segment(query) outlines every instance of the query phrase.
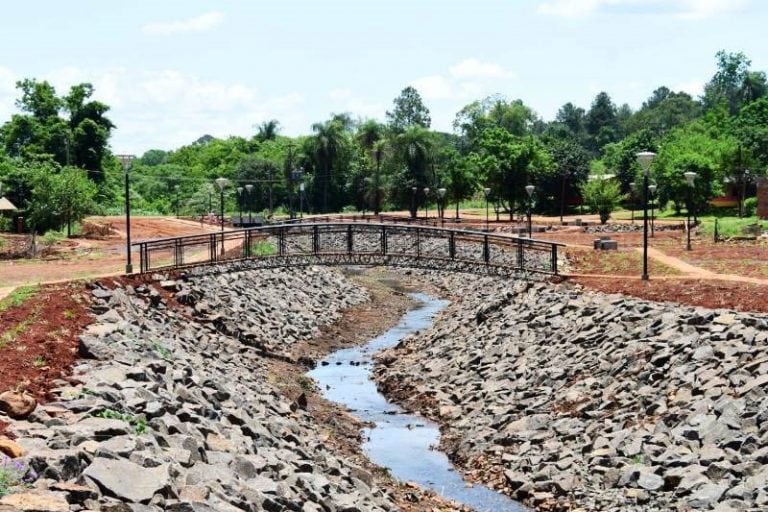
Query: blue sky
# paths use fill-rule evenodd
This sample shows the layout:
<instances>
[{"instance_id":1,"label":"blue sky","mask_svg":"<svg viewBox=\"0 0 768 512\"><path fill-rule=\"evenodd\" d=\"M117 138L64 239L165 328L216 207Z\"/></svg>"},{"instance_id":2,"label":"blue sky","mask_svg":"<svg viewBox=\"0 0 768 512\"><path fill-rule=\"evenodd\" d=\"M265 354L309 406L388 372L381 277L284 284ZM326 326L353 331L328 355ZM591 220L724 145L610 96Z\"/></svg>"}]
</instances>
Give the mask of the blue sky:
<instances>
[{"instance_id":1,"label":"blue sky","mask_svg":"<svg viewBox=\"0 0 768 512\"><path fill-rule=\"evenodd\" d=\"M150 148L173 149L206 133L221 137L253 134L258 123L276 117L287 135L311 133L311 123L327 119L331 113L348 111L358 116L382 119L401 89L410 84L418 88L432 113L433 128L449 131L456 112L465 104L493 93L522 99L546 120L552 119L558 108L568 100L587 109L596 94L605 89L617 104L626 103L636 109L660 84L697 95L715 70L714 54L720 49L745 52L752 60L753 69L768 70L768 39L762 34L768 20L768 2L757 0L389 0L385 2L341 0L222 1L184 0L113 2L82 0L72 2L34 0L5 4L0 31L0 121L6 121L15 110L15 81L24 78L48 79L63 94L71 84L88 81L96 87L95 97L111 105L110 117L117 126L112 139L113 151L141 153Z\"/></svg>"}]
</instances>

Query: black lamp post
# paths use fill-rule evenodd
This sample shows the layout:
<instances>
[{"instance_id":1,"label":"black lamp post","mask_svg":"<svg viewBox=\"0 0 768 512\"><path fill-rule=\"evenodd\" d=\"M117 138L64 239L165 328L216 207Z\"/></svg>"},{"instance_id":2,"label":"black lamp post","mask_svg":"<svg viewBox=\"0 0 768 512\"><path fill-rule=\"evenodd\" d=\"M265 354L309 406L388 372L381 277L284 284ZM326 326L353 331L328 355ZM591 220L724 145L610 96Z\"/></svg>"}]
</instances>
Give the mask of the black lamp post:
<instances>
[{"instance_id":1,"label":"black lamp post","mask_svg":"<svg viewBox=\"0 0 768 512\"><path fill-rule=\"evenodd\" d=\"M487 187L483 189L486 205L486 227L485 231L489 233L489 197L492 189Z\"/></svg>"},{"instance_id":2,"label":"black lamp post","mask_svg":"<svg viewBox=\"0 0 768 512\"><path fill-rule=\"evenodd\" d=\"M528 237L531 238L532 236L532 199L535 188L533 185L526 185L525 189L528 195L527 221L527 225Z\"/></svg>"},{"instance_id":3,"label":"black lamp post","mask_svg":"<svg viewBox=\"0 0 768 512\"><path fill-rule=\"evenodd\" d=\"M242 211L243 199L244 187L240 186L236 188L236 189L238 197L238 203L239 215L238 222L240 227L242 227L243 221Z\"/></svg>"},{"instance_id":4,"label":"black lamp post","mask_svg":"<svg viewBox=\"0 0 768 512\"><path fill-rule=\"evenodd\" d=\"M441 227L444 227L444 200L446 192L446 188L438 188L437 191L439 203L439 212Z\"/></svg>"},{"instance_id":5,"label":"black lamp post","mask_svg":"<svg viewBox=\"0 0 768 512\"><path fill-rule=\"evenodd\" d=\"M650 197L651 211L651 233L650 235L653 239L655 235L655 193L658 187L654 184L650 184L648 188Z\"/></svg>"},{"instance_id":6,"label":"black lamp post","mask_svg":"<svg viewBox=\"0 0 768 512\"><path fill-rule=\"evenodd\" d=\"M303 206L305 191L305 183L302 181L299 185L299 211L300 219L303 219Z\"/></svg>"},{"instance_id":7,"label":"black lamp post","mask_svg":"<svg viewBox=\"0 0 768 512\"><path fill-rule=\"evenodd\" d=\"M648 214L647 210L648 202L648 183L650 167L656 156L654 152L641 152L636 154L637 161L641 166L643 170L643 272L641 276L642 280L649 280L648 271Z\"/></svg>"},{"instance_id":8,"label":"black lamp post","mask_svg":"<svg viewBox=\"0 0 768 512\"><path fill-rule=\"evenodd\" d=\"M427 223L429 222L428 203L428 198L430 190L429 187L425 187L424 186L423 191L425 198L425 222Z\"/></svg>"},{"instance_id":9,"label":"black lamp post","mask_svg":"<svg viewBox=\"0 0 768 512\"><path fill-rule=\"evenodd\" d=\"M133 274L133 269L132 264L130 218L130 196L129 171L132 166L132 162L135 158L135 155L125 154L117 155L120 161L124 171L124 191L126 222L126 233L127 239L126 243L127 259L125 270L126 274Z\"/></svg>"},{"instance_id":10,"label":"black lamp post","mask_svg":"<svg viewBox=\"0 0 768 512\"><path fill-rule=\"evenodd\" d=\"M247 194L247 208L249 216L249 228L252 224L252 194L254 186L250 183L245 185L245 187Z\"/></svg>"},{"instance_id":11,"label":"black lamp post","mask_svg":"<svg viewBox=\"0 0 768 512\"><path fill-rule=\"evenodd\" d=\"M414 185L411 189L412 191L411 212L412 219L417 217L417 213L416 198L418 188Z\"/></svg>"},{"instance_id":12,"label":"black lamp post","mask_svg":"<svg viewBox=\"0 0 768 512\"><path fill-rule=\"evenodd\" d=\"M223 247L224 220L224 189L229 185L229 179L222 177L218 177L215 181L220 190L220 219L222 238L222 249Z\"/></svg>"},{"instance_id":13,"label":"black lamp post","mask_svg":"<svg viewBox=\"0 0 768 512\"><path fill-rule=\"evenodd\" d=\"M693 172L685 172L684 174L688 187L688 195L687 222L687 244L686 248L688 251L692 251L691 240L691 217L693 206L693 194L692 194L697 176L697 173Z\"/></svg>"},{"instance_id":14,"label":"black lamp post","mask_svg":"<svg viewBox=\"0 0 768 512\"><path fill-rule=\"evenodd\" d=\"M634 182L630 182L629 184L631 195L630 206L631 204L631 223L634 224L634 211L635 207L636 191L636 183Z\"/></svg>"},{"instance_id":15,"label":"black lamp post","mask_svg":"<svg viewBox=\"0 0 768 512\"><path fill-rule=\"evenodd\" d=\"M746 188L748 183L750 179L750 169L745 169L742 176L742 186L740 208L740 217L746 217L745 198L746 200Z\"/></svg>"}]
</instances>

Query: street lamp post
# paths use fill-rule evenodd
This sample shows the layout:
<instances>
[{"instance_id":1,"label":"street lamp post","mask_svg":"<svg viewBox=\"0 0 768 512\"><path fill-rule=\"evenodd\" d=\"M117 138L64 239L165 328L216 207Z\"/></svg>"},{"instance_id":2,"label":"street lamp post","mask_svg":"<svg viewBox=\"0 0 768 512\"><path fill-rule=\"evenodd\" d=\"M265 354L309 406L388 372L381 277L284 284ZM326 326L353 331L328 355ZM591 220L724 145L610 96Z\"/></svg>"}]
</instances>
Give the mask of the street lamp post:
<instances>
[{"instance_id":1,"label":"street lamp post","mask_svg":"<svg viewBox=\"0 0 768 512\"><path fill-rule=\"evenodd\" d=\"M238 196L238 201L239 215L238 222L241 228L243 223L242 209L243 197L244 187L240 186L236 188Z\"/></svg>"},{"instance_id":2,"label":"street lamp post","mask_svg":"<svg viewBox=\"0 0 768 512\"><path fill-rule=\"evenodd\" d=\"M630 203L631 207L631 223L634 224L634 211L635 207L636 189L636 183L634 182L630 182L629 185L631 193L631 199Z\"/></svg>"},{"instance_id":3,"label":"street lamp post","mask_svg":"<svg viewBox=\"0 0 768 512\"><path fill-rule=\"evenodd\" d=\"M135 158L135 155L125 154L121 155L117 155L124 170L124 192L126 220L126 233L127 239L126 243L127 259L125 270L126 274L133 274L131 246L130 201L129 171L132 166L132 162Z\"/></svg>"},{"instance_id":4,"label":"street lamp post","mask_svg":"<svg viewBox=\"0 0 768 512\"><path fill-rule=\"evenodd\" d=\"M224 245L224 190L227 186L229 182L228 178L220 177L215 180L215 181L220 190L220 219L222 239L222 256L224 253L225 248Z\"/></svg>"},{"instance_id":5,"label":"street lamp post","mask_svg":"<svg viewBox=\"0 0 768 512\"><path fill-rule=\"evenodd\" d=\"M429 222L428 203L428 196L430 191L429 187L425 187L424 186L423 191L425 198L425 222L427 223Z\"/></svg>"},{"instance_id":6,"label":"street lamp post","mask_svg":"<svg viewBox=\"0 0 768 512\"><path fill-rule=\"evenodd\" d=\"M439 212L441 227L444 227L444 200L446 192L446 188L438 188L437 192L439 200Z\"/></svg>"},{"instance_id":7,"label":"street lamp post","mask_svg":"<svg viewBox=\"0 0 768 512\"><path fill-rule=\"evenodd\" d=\"M489 197L491 192L491 188L487 187L483 189L486 205L486 227L485 231L489 233Z\"/></svg>"},{"instance_id":8,"label":"street lamp post","mask_svg":"<svg viewBox=\"0 0 768 512\"><path fill-rule=\"evenodd\" d=\"M648 280L648 216L647 212L648 200L648 181L650 168L656 156L656 153L645 151L636 154L637 160L643 170L643 272L641 276L641 280Z\"/></svg>"},{"instance_id":9,"label":"street lamp post","mask_svg":"<svg viewBox=\"0 0 768 512\"><path fill-rule=\"evenodd\" d=\"M528 233L528 237L531 238L532 236L532 199L535 188L533 185L526 185L525 189L528 195L527 221Z\"/></svg>"},{"instance_id":10,"label":"street lamp post","mask_svg":"<svg viewBox=\"0 0 768 512\"><path fill-rule=\"evenodd\" d=\"M299 209L300 219L303 219L303 206L305 190L305 183L302 181L299 186L300 195L299 200Z\"/></svg>"},{"instance_id":11,"label":"street lamp post","mask_svg":"<svg viewBox=\"0 0 768 512\"><path fill-rule=\"evenodd\" d=\"M694 188L695 182L696 177L697 179L697 173L688 171L683 174L685 178L688 186L687 230L687 244L686 248L688 251L692 251L691 240L691 214L693 207L693 196L692 192Z\"/></svg>"},{"instance_id":12,"label":"street lamp post","mask_svg":"<svg viewBox=\"0 0 768 512\"><path fill-rule=\"evenodd\" d=\"M750 169L745 169L742 176L742 186L740 208L740 217L746 217L745 198L746 200L746 190L747 184L750 178Z\"/></svg>"},{"instance_id":13,"label":"street lamp post","mask_svg":"<svg viewBox=\"0 0 768 512\"><path fill-rule=\"evenodd\" d=\"M412 191L411 211L411 215L414 220L417 216L417 212L416 197L418 188L414 185L411 189Z\"/></svg>"},{"instance_id":14,"label":"street lamp post","mask_svg":"<svg viewBox=\"0 0 768 512\"><path fill-rule=\"evenodd\" d=\"M252 211L253 207L252 202L252 194L254 186L250 183L245 185L245 187L247 194L247 208L249 216L249 228L252 224Z\"/></svg>"},{"instance_id":15,"label":"street lamp post","mask_svg":"<svg viewBox=\"0 0 768 512\"><path fill-rule=\"evenodd\" d=\"M655 235L655 193L658 187L654 184L650 184L648 187L650 197L651 209L651 231L650 235L653 239Z\"/></svg>"}]
</instances>

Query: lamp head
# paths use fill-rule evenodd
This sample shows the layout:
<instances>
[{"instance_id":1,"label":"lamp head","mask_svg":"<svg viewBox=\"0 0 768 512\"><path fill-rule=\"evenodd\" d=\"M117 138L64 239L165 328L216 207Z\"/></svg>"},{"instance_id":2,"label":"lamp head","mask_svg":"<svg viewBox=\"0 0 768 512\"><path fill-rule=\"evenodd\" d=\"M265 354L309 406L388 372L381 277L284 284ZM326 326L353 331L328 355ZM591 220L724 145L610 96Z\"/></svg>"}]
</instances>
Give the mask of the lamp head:
<instances>
[{"instance_id":1,"label":"lamp head","mask_svg":"<svg viewBox=\"0 0 768 512\"><path fill-rule=\"evenodd\" d=\"M220 177L215 180L216 185L223 191L228 185L229 184L229 180L228 179L223 177Z\"/></svg>"},{"instance_id":2,"label":"lamp head","mask_svg":"<svg viewBox=\"0 0 768 512\"><path fill-rule=\"evenodd\" d=\"M418 188L415 186L412 187L412 192L415 194L417 192Z\"/></svg>"},{"instance_id":3,"label":"lamp head","mask_svg":"<svg viewBox=\"0 0 768 512\"><path fill-rule=\"evenodd\" d=\"M131 166L132 162L135 158L135 155L129 154L121 154L117 156L124 170L126 170Z\"/></svg>"},{"instance_id":4,"label":"lamp head","mask_svg":"<svg viewBox=\"0 0 768 512\"><path fill-rule=\"evenodd\" d=\"M483 189L484 194L487 199L491 192L491 188L487 187Z\"/></svg>"},{"instance_id":5,"label":"lamp head","mask_svg":"<svg viewBox=\"0 0 768 512\"><path fill-rule=\"evenodd\" d=\"M656 157L656 153L648 151L636 153L636 158L643 170L645 175L647 176L652 163Z\"/></svg>"},{"instance_id":6,"label":"lamp head","mask_svg":"<svg viewBox=\"0 0 768 512\"><path fill-rule=\"evenodd\" d=\"M657 189L657 185L653 184L652 184L648 186L648 189L651 194L653 194L655 193Z\"/></svg>"},{"instance_id":7,"label":"lamp head","mask_svg":"<svg viewBox=\"0 0 768 512\"><path fill-rule=\"evenodd\" d=\"M694 182L698 175L694 172L689 171L684 173L684 176L687 182L688 186L692 187L694 186Z\"/></svg>"},{"instance_id":8,"label":"lamp head","mask_svg":"<svg viewBox=\"0 0 768 512\"><path fill-rule=\"evenodd\" d=\"M437 191L438 195L441 199L444 198L444 197L446 193L446 189L444 188L438 188Z\"/></svg>"},{"instance_id":9,"label":"lamp head","mask_svg":"<svg viewBox=\"0 0 768 512\"><path fill-rule=\"evenodd\" d=\"M636 183L634 182L630 182L629 185L630 189L632 192L636 191Z\"/></svg>"},{"instance_id":10,"label":"lamp head","mask_svg":"<svg viewBox=\"0 0 768 512\"><path fill-rule=\"evenodd\" d=\"M528 194L531 198L534 192L535 188L533 185L527 185L525 188L525 189Z\"/></svg>"},{"instance_id":11,"label":"lamp head","mask_svg":"<svg viewBox=\"0 0 768 512\"><path fill-rule=\"evenodd\" d=\"M423 190L424 194L427 195L429 194L430 190L430 188L428 187L424 187Z\"/></svg>"},{"instance_id":12,"label":"lamp head","mask_svg":"<svg viewBox=\"0 0 768 512\"><path fill-rule=\"evenodd\" d=\"M254 185L252 184L247 184L246 183L245 188L249 194L251 193L254 187Z\"/></svg>"}]
</instances>

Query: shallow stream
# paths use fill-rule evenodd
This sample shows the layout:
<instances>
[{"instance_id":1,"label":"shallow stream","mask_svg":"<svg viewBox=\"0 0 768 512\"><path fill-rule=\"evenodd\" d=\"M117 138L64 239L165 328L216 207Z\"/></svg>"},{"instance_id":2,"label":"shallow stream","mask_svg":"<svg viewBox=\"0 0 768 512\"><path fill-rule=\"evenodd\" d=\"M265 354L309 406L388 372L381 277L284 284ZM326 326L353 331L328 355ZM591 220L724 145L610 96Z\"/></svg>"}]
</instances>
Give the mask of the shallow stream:
<instances>
[{"instance_id":1,"label":"shallow stream","mask_svg":"<svg viewBox=\"0 0 768 512\"><path fill-rule=\"evenodd\" d=\"M412 296L419 301L417 306L406 313L396 326L362 346L337 351L329 355L308 375L316 380L326 399L346 406L359 420L375 423L375 427L365 430L364 435L368 440L363 447L370 459L379 466L388 468L393 476L399 480L413 482L430 489L448 499L457 501L479 512L518 512L528 510L511 499L484 486L467 484L445 455L435 449L439 443L439 429L437 425L419 416L407 414L396 405L390 403L378 391L371 377L372 359L376 352L396 345L407 335L430 328L437 313L449 303L420 293Z\"/></svg>"}]
</instances>

